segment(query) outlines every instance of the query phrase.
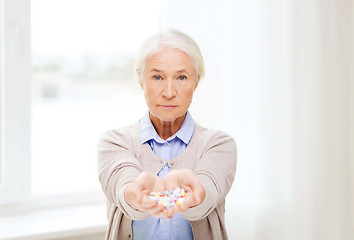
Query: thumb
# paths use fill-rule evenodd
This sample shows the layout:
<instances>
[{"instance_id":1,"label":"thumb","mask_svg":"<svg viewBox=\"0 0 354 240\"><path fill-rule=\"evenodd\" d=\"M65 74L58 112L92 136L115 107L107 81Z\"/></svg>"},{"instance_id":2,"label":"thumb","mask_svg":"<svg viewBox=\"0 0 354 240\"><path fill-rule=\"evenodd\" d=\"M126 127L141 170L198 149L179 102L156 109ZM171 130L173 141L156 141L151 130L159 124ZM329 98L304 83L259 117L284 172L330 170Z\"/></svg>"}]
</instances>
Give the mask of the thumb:
<instances>
[{"instance_id":1,"label":"thumb","mask_svg":"<svg viewBox=\"0 0 354 240\"><path fill-rule=\"evenodd\" d=\"M164 181L161 178L157 177L156 178L155 183L153 188L152 191L155 192L161 192L165 190L166 189Z\"/></svg>"},{"instance_id":2,"label":"thumb","mask_svg":"<svg viewBox=\"0 0 354 240\"><path fill-rule=\"evenodd\" d=\"M173 189L177 188L180 188L179 183L176 178L169 178L164 181L166 191L167 190Z\"/></svg>"}]
</instances>

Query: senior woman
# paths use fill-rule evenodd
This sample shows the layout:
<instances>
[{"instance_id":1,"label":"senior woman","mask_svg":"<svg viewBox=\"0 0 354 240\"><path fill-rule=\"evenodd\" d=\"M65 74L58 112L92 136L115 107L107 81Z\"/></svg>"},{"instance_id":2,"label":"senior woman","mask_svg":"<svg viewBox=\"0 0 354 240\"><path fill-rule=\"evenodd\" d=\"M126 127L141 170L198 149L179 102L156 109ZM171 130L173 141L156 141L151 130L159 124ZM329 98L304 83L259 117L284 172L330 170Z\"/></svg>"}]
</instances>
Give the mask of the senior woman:
<instances>
[{"instance_id":1,"label":"senior woman","mask_svg":"<svg viewBox=\"0 0 354 240\"><path fill-rule=\"evenodd\" d=\"M98 144L99 179L107 199L108 215L109 220L106 239L122 239L147 240L153 239L210 240L223 240L228 239L224 223L225 207L225 198L232 185L236 169L236 146L232 137L220 131L207 129L194 122L188 110L195 90L204 74L204 62L199 48L194 40L178 30L168 29L155 34L144 43L136 63L136 72L149 110L138 122L126 127L106 132ZM160 192L181 187L185 192L184 202L167 209L148 196L152 192Z\"/></svg>"}]
</instances>

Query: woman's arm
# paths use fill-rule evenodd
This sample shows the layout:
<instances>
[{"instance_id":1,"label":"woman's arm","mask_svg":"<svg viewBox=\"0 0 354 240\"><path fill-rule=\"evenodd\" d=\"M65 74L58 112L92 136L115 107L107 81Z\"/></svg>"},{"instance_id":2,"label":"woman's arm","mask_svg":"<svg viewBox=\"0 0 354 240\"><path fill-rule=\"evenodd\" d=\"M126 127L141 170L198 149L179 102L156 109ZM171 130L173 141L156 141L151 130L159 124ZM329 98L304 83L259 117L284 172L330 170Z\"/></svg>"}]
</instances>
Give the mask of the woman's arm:
<instances>
[{"instance_id":1,"label":"woman's arm","mask_svg":"<svg viewBox=\"0 0 354 240\"><path fill-rule=\"evenodd\" d=\"M104 134L98 144L98 166L99 178L103 191L108 199L117 206L128 217L135 220L148 217L148 213L143 213L133 208L125 201L124 194L127 187L133 183L142 171L139 163L135 157L132 150L133 146L128 134L123 132L120 130L115 130L113 131L109 131Z\"/></svg>"},{"instance_id":2,"label":"woman's arm","mask_svg":"<svg viewBox=\"0 0 354 240\"><path fill-rule=\"evenodd\" d=\"M220 132L212 138L207 145L201 158L197 162L194 172L190 170L181 170L173 171L165 177L166 184L175 187L188 188L190 191L190 195L185 197L187 201L165 213L170 216L177 212L181 212L186 219L193 221L201 219L207 216L224 200L232 185L235 176L236 166L236 145L233 138L223 133Z\"/></svg>"}]
</instances>

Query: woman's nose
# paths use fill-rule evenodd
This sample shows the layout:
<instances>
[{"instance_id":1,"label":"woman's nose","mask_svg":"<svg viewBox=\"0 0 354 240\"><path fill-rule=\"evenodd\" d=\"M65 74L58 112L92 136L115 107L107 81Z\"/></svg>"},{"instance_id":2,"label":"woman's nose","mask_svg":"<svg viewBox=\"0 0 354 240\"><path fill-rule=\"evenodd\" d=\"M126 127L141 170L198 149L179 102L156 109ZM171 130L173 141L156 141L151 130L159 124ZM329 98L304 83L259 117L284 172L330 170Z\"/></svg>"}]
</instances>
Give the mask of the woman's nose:
<instances>
[{"instance_id":1,"label":"woman's nose","mask_svg":"<svg viewBox=\"0 0 354 240\"><path fill-rule=\"evenodd\" d=\"M168 79L166 82L165 80L164 89L163 93L166 98L173 98L176 94L176 90L175 83L172 79Z\"/></svg>"}]
</instances>

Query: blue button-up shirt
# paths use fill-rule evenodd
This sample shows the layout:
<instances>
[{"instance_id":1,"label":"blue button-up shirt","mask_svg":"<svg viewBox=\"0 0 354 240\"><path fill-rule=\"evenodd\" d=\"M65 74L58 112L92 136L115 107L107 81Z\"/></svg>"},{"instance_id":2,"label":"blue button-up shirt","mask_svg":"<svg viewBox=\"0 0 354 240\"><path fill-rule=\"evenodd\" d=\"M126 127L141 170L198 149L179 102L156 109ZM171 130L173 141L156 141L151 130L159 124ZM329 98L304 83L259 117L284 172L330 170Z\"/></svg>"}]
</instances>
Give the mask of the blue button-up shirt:
<instances>
[{"instance_id":1,"label":"blue button-up shirt","mask_svg":"<svg viewBox=\"0 0 354 240\"><path fill-rule=\"evenodd\" d=\"M176 157L184 151L188 144L194 132L194 122L188 110L185 119L180 129L172 136L165 140L160 138L152 124L149 115L148 111L139 122L139 132L140 140L142 144L147 142L150 146L153 152L159 157L166 162L165 166L159 171L158 176L162 179L171 171L167 163L172 158ZM146 219L132 222L133 238L135 240L154 240L158 239L165 240L193 240L193 235L191 227L188 221L180 214L175 214L171 220L165 217L157 218L150 216Z\"/></svg>"}]
</instances>

